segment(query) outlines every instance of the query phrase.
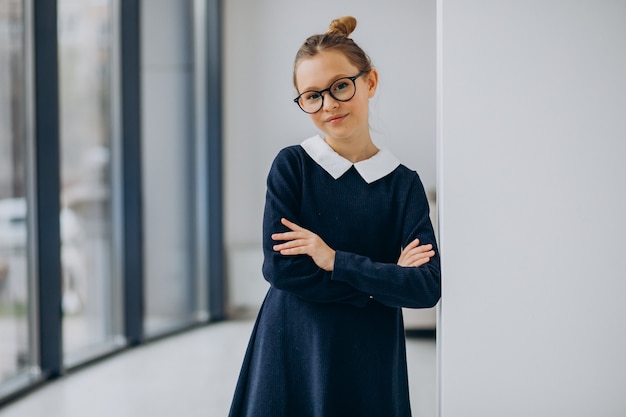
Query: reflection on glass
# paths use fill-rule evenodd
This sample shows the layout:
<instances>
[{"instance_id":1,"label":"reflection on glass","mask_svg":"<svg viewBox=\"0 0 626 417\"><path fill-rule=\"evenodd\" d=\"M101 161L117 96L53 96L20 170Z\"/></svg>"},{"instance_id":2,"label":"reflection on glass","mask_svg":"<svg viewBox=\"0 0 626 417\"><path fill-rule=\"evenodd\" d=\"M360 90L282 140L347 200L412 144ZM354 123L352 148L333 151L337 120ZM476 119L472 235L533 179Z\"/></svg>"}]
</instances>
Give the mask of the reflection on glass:
<instances>
[{"instance_id":1,"label":"reflection on glass","mask_svg":"<svg viewBox=\"0 0 626 417\"><path fill-rule=\"evenodd\" d=\"M28 282L27 217L25 153L26 144L25 121L26 100L25 81L24 11L22 1L12 0L0 0L0 396L4 388L19 376L25 374L32 364L32 351L30 350L28 313L30 300Z\"/></svg>"},{"instance_id":2,"label":"reflection on glass","mask_svg":"<svg viewBox=\"0 0 626 417\"><path fill-rule=\"evenodd\" d=\"M192 139L194 122L193 115L193 73L192 66L193 26L191 1L147 2L142 3L142 167L144 210L145 330L149 337L190 324L196 319L195 286L193 267L193 212L194 200ZM163 41L163 33L168 34L167 42Z\"/></svg>"},{"instance_id":3,"label":"reflection on glass","mask_svg":"<svg viewBox=\"0 0 626 417\"><path fill-rule=\"evenodd\" d=\"M111 156L112 140L111 80L112 76L112 2L105 0L59 0L58 5L58 18L60 89L61 185L61 257L63 273L63 339L66 362L70 364L95 355L115 342L118 329L114 320L114 311L119 301L116 293L113 263Z\"/></svg>"}]
</instances>

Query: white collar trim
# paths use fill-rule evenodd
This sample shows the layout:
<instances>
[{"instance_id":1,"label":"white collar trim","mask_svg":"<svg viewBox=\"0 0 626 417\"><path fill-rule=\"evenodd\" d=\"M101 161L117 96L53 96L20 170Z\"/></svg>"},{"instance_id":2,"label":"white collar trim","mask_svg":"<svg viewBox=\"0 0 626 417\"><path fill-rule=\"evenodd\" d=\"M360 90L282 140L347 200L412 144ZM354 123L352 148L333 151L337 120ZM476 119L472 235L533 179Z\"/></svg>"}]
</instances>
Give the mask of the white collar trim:
<instances>
[{"instance_id":1,"label":"white collar trim","mask_svg":"<svg viewBox=\"0 0 626 417\"><path fill-rule=\"evenodd\" d=\"M372 157L354 164L334 151L318 134L302 142L301 145L309 156L335 179L339 178L353 166L365 181L369 184L382 178L394 171L401 163L391 152L384 148L379 148L379 151Z\"/></svg>"}]
</instances>

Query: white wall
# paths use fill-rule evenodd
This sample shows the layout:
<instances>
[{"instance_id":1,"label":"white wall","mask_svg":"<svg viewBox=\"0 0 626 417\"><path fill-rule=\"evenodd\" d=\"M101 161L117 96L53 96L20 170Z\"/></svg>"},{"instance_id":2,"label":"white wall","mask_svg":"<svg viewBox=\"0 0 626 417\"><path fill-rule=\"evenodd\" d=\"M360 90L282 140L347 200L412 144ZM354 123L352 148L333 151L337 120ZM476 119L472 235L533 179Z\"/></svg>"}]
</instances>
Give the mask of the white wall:
<instances>
[{"instance_id":1,"label":"white wall","mask_svg":"<svg viewBox=\"0 0 626 417\"><path fill-rule=\"evenodd\" d=\"M626 416L626 302L626 219L626 1L568 1L438 0L440 70L438 151L440 241L443 266L443 290L438 340L440 355L440 415L444 417L585 416Z\"/></svg>"},{"instance_id":2,"label":"white wall","mask_svg":"<svg viewBox=\"0 0 626 417\"><path fill-rule=\"evenodd\" d=\"M390 149L408 166L419 172L427 189L435 188L435 0L392 0L384 2L371 0L321 1L265 0L230 0L224 3L225 25L224 154L225 168L225 236L232 304L258 303L264 294L265 286L260 274L261 250L261 228L266 176L273 158L282 147L298 143L317 132L309 119L291 100L297 95L292 84L293 59L299 47L308 36L325 31L331 20L343 15L354 15L359 23L352 37L371 57L381 77L378 95L371 103L370 121L376 143ZM259 264L250 269L249 262ZM238 289L249 289L246 294Z\"/></svg>"}]
</instances>

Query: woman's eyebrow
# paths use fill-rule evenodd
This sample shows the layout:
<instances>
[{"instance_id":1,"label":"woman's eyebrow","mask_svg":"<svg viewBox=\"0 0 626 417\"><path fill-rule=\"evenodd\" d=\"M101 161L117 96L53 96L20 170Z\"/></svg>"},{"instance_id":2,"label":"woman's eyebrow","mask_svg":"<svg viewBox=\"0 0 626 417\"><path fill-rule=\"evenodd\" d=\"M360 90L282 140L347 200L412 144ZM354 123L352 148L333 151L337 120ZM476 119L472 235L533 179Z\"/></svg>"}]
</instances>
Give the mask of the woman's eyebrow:
<instances>
[{"instance_id":1,"label":"woman's eyebrow","mask_svg":"<svg viewBox=\"0 0 626 417\"><path fill-rule=\"evenodd\" d=\"M306 87L301 90L301 91L305 92L310 91L320 91L324 89L329 87L332 83L342 78L346 78L349 76L347 75L339 74L334 77L324 85L326 86L321 88L313 87Z\"/></svg>"}]
</instances>

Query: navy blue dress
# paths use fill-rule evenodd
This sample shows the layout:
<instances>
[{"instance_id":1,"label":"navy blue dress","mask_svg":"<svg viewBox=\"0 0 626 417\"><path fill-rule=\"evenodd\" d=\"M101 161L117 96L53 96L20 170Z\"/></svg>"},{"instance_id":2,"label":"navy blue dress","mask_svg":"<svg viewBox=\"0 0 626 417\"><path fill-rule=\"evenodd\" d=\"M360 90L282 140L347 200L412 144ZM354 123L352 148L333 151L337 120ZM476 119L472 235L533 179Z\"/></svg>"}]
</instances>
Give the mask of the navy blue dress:
<instances>
[{"instance_id":1,"label":"navy blue dress","mask_svg":"<svg viewBox=\"0 0 626 417\"><path fill-rule=\"evenodd\" d=\"M344 163L317 137L308 151L301 145L285 148L275 158L267 180L267 193L263 225L264 277L271 285L259 312L244 360L230 412L230 417L347 417L406 417L411 415L410 409L402 307L423 308L435 306L440 297L440 278L439 257L425 193L417 173L399 164L368 164L359 173L359 164ZM284 217L319 235L336 253L334 271L328 272L318 268L309 256L285 256L273 251L271 234L288 230L279 221ZM432 243L436 254L428 263L420 267L401 267L396 264L402 249L417 237L422 244Z\"/></svg>"}]
</instances>

